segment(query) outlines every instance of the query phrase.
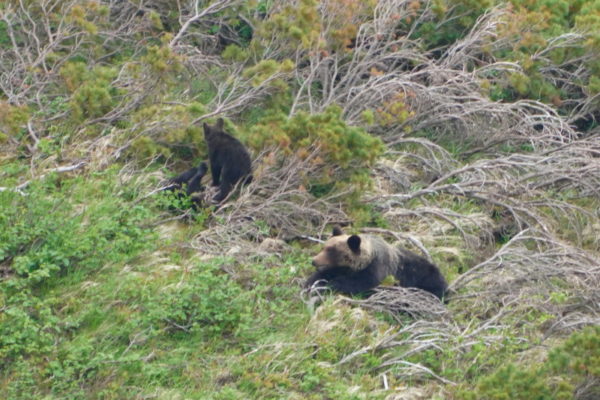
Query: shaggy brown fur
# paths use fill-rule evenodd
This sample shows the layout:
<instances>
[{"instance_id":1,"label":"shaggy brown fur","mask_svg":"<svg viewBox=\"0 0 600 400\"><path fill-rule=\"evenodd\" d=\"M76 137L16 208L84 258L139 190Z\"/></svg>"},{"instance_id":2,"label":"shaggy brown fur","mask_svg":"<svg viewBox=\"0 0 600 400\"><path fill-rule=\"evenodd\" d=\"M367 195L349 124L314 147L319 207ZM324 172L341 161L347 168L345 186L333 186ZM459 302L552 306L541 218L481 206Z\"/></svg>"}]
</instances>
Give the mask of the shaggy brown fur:
<instances>
[{"instance_id":1,"label":"shaggy brown fur","mask_svg":"<svg viewBox=\"0 0 600 400\"><path fill-rule=\"evenodd\" d=\"M325 242L324 247L313 259L313 264L318 270L322 270L337 266L347 267L355 271L363 270L371 261L375 257L374 253L382 250L382 240L373 236L364 237L366 240L361 241L362 246L358 246L359 252L350 252L346 250L349 248L348 242L351 236L334 230L333 236Z\"/></svg>"},{"instance_id":2,"label":"shaggy brown fur","mask_svg":"<svg viewBox=\"0 0 600 400\"><path fill-rule=\"evenodd\" d=\"M430 292L440 298L444 296L447 286L445 279L437 267L425 259L405 249L392 246L379 237L370 235L344 235L339 227L334 227L333 235L325 244L324 249L313 258L313 265L318 269L306 282L306 286L311 286L319 281L324 281L327 286L344 293L353 294L367 291L377 286L389 275L393 275L402 287L416 287Z\"/></svg>"}]
</instances>

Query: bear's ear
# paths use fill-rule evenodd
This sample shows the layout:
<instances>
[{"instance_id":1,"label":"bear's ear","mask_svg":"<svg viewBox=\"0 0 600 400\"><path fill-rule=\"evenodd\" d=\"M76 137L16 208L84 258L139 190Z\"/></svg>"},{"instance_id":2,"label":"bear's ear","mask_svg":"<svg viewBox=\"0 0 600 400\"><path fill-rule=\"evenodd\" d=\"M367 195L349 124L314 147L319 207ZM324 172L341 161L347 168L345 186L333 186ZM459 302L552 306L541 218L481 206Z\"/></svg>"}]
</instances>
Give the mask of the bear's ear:
<instances>
[{"instance_id":1,"label":"bear's ear","mask_svg":"<svg viewBox=\"0 0 600 400\"><path fill-rule=\"evenodd\" d=\"M222 130L224 126L224 120L221 118L219 118L216 123L215 127L220 130Z\"/></svg>"},{"instance_id":2,"label":"bear's ear","mask_svg":"<svg viewBox=\"0 0 600 400\"><path fill-rule=\"evenodd\" d=\"M358 235L352 235L348 238L347 242L350 249L355 253L360 253L360 249L361 239Z\"/></svg>"},{"instance_id":3,"label":"bear's ear","mask_svg":"<svg viewBox=\"0 0 600 400\"><path fill-rule=\"evenodd\" d=\"M204 124L203 122L203 127L205 134L211 133L210 132L210 126L205 122Z\"/></svg>"},{"instance_id":4,"label":"bear's ear","mask_svg":"<svg viewBox=\"0 0 600 400\"><path fill-rule=\"evenodd\" d=\"M343 234L343 232L340 226L338 225L336 225L333 227L332 236L338 236Z\"/></svg>"}]
</instances>

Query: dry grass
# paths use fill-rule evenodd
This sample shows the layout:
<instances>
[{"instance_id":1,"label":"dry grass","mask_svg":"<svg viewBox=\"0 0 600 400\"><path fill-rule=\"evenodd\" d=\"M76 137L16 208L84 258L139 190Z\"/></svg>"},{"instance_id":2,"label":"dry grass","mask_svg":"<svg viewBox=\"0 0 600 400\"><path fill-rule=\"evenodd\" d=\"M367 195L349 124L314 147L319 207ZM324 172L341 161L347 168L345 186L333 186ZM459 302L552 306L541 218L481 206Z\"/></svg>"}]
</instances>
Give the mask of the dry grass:
<instances>
[{"instance_id":1,"label":"dry grass","mask_svg":"<svg viewBox=\"0 0 600 400\"><path fill-rule=\"evenodd\" d=\"M347 221L347 217L336 199L342 197L344 193L337 193L328 197L316 198L305 189L307 178L316 174L323 167L313 161L318 154L316 149L307 157L302 159L295 156L284 156L275 150L264 152L254 164L254 178L250 184L240 189L238 198L227 199L214 210L210 226L196 237L192 244L193 247L209 253L221 253L232 247L243 248L243 254L256 251L256 244L268 237L276 237L288 240L300 238L308 233L323 231L327 225Z\"/></svg>"}]
</instances>

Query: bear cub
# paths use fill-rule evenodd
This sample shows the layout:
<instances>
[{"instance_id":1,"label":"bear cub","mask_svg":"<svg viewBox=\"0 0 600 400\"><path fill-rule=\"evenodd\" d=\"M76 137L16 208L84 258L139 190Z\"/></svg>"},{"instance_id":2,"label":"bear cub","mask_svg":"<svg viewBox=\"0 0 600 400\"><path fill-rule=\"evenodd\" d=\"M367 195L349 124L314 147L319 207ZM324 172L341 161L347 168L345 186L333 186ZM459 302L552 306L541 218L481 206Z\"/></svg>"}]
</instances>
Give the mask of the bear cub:
<instances>
[{"instance_id":1,"label":"bear cub","mask_svg":"<svg viewBox=\"0 0 600 400\"><path fill-rule=\"evenodd\" d=\"M313 258L313 265L318 269L305 283L305 287L310 287L319 280L324 280L326 285L337 291L349 294L355 294L367 291L376 287L389 275L393 275L399 282L400 286L418 288L429 292L442 299L447 289L447 282L438 268L424 258L401 247L393 247L379 237L370 235L345 235L337 225L333 230L333 236L325 242L323 250Z\"/></svg>"},{"instance_id":2,"label":"bear cub","mask_svg":"<svg viewBox=\"0 0 600 400\"><path fill-rule=\"evenodd\" d=\"M188 196L194 193L202 191L204 189L201 184L201 180L208 170L207 164L205 162L201 162L198 167L194 167L184 172L176 177L169 180L169 185L162 190L168 191L183 190L185 187L185 192Z\"/></svg>"},{"instance_id":3,"label":"bear cub","mask_svg":"<svg viewBox=\"0 0 600 400\"><path fill-rule=\"evenodd\" d=\"M174 178L170 179L167 186L161 189L161 191L166 191L175 192L178 199L180 199L185 196L191 197L192 202L192 208L194 209L202 202L198 196L198 192L204 192L204 188L201 183L202 178L205 176L208 170L208 166L205 162L201 162L198 167L191 168ZM176 208L170 207L173 211Z\"/></svg>"},{"instance_id":4,"label":"bear cub","mask_svg":"<svg viewBox=\"0 0 600 400\"><path fill-rule=\"evenodd\" d=\"M247 150L241 142L237 139L223 130L224 122L222 118L219 118L214 126L204 123L203 128L208 150L212 179L212 186L219 186L219 191L213 199L216 202L220 202L225 199L235 184L244 179L243 183L248 183L252 180L251 169L251 159Z\"/></svg>"}]
</instances>

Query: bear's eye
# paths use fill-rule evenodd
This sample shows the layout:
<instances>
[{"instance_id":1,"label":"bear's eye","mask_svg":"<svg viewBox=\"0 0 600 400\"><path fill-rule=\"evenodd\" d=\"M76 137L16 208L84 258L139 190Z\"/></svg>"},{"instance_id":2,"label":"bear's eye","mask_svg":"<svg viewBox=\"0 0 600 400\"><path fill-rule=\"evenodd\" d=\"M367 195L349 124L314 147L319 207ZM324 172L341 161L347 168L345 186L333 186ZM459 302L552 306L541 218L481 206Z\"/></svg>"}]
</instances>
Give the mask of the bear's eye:
<instances>
[{"instance_id":1,"label":"bear's eye","mask_svg":"<svg viewBox=\"0 0 600 400\"><path fill-rule=\"evenodd\" d=\"M328 254L332 254L334 252L334 248L330 247L326 248L325 247L325 252Z\"/></svg>"}]
</instances>

